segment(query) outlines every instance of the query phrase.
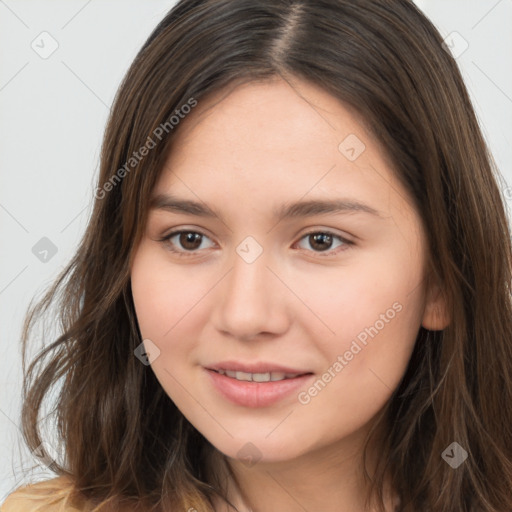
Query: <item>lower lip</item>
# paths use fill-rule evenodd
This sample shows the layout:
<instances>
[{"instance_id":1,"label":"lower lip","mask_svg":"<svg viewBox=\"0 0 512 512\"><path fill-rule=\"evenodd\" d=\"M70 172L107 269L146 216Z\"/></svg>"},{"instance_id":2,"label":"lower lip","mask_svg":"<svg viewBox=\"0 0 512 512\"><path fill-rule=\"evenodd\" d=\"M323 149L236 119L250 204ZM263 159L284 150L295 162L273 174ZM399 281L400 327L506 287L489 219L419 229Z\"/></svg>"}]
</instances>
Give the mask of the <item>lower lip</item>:
<instances>
[{"instance_id":1,"label":"lower lip","mask_svg":"<svg viewBox=\"0 0 512 512\"><path fill-rule=\"evenodd\" d=\"M300 389L309 380L313 377L313 373L279 381L258 382L248 381L241 381L218 373L212 370L206 369L215 388L226 398L237 405L254 408L264 407L272 405L276 403Z\"/></svg>"}]
</instances>

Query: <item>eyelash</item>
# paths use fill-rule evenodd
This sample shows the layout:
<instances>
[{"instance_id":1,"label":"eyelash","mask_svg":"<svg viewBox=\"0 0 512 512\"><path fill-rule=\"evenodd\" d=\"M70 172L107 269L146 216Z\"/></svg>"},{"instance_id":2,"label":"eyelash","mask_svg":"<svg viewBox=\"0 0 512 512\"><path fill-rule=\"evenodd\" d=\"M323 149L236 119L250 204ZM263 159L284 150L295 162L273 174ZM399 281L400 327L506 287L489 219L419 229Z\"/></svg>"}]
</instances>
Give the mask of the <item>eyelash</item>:
<instances>
[{"instance_id":1,"label":"eyelash","mask_svg":"<svg viewBox=\"0 0 512 512\"><path fill-rule=\"evenodd\" d=\"M336 250L330 250L322 252L313 251L309 251L317 254L321 257L328 258L336 255L340 252L350 249L355 243L342 237L341 236L329 231L316 230L303 234L299 241L313 234L318 234L329 235L340 240L344 244ZM177 235L184 233L191 233L198 234L204 237L209 238L208 236L200 231L184 229L174 231L163 237L157 240L166 246L169 251L175 254L179 257L192 257L199 251L180 251L173 248L170 239Z\"/></svg>"}]
</instances>

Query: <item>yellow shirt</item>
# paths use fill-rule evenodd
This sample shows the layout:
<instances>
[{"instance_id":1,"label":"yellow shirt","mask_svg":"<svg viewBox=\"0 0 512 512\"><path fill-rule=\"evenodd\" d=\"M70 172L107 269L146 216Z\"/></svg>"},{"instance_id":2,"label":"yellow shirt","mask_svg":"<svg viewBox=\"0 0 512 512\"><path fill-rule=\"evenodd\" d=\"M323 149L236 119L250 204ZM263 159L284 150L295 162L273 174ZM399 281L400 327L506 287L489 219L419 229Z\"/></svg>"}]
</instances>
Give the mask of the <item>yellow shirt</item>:
<instances>
[{"instance_id":1,"label":"yellow shirt","mask_svg":"<svg viewBox=\"0 0 512 512\"><path fill-rule=\"evenodd\" d=\"M72 489L72 484L70 479L66 475L53 479L28 485L20 488L11 493L0 507L0 512L82 512L80 508L76 508L69 503L69 495Z\"/></svg>"}]
</instances>

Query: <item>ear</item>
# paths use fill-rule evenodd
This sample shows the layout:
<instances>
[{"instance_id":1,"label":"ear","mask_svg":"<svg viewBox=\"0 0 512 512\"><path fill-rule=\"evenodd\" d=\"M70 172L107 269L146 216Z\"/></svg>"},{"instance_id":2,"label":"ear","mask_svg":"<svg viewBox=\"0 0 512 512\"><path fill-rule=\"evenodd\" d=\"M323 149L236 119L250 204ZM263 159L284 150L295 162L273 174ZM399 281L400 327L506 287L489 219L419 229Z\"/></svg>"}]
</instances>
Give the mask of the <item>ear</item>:
<instances>
[{"instance_id":1,"label":"ear","mask_svg":"<svg viewBox=\"0 0 512 512\"><path fill-rule=\"evenodd\" d=\"M438 281L430 274L428 281L425 306L421 325L427 330L436 331L445 329L449 325L450 321L447 302L445 295Z\"/></svg>"}]
</instances>

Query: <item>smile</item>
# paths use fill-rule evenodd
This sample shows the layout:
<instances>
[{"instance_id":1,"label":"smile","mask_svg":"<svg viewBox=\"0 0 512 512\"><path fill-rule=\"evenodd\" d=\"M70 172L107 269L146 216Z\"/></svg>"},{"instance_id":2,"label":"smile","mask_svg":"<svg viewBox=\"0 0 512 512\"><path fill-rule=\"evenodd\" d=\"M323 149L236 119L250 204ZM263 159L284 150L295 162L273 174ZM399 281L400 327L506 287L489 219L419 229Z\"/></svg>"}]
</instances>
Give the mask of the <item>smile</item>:
<instances>
[{"instance_id":1,"label":"smile","mask_svg":"<svg viewBox=\"0 0 512 512\"><path fill-rule=\"evenodd\" d=\"M212 369L204 368L205 372L214 390L223 398L236 405L251 408L257 408L268 407L286 399L290 400L296 396L297 392L315 378L313 373L289 373L274 371L262 373L253 373L234 370Z\"/></svg>"}]
</instances>

